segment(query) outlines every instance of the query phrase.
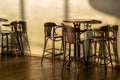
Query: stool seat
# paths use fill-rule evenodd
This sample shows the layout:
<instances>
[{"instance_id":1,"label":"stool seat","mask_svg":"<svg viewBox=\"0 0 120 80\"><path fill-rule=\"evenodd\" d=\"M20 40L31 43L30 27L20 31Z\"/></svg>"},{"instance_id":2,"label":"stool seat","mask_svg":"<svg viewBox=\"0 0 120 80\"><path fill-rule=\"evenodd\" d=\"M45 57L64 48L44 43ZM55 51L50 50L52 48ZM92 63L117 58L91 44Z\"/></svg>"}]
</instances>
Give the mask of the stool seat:
<instances>
[{"instance_id":1,"label":"stool seat","mask_svg":"<svg viewBox=\"0 0 120 80\"><path fill-rule=\"evenodd\" d=\"M7 30L1 30L0 34L1 32L1 34L5 34L12 33L11 31Z\"/></svg>"}]
</instances>

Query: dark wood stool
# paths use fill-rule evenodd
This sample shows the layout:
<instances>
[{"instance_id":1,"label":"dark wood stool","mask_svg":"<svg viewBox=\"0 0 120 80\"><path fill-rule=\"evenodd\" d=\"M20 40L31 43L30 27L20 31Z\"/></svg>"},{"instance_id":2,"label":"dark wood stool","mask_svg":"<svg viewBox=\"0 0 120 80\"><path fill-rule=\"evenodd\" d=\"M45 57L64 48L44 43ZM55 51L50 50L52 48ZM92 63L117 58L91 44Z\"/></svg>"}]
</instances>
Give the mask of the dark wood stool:
<instances>
[{"instance_id":1,"label":"dark wood stool","mask_svg":"<svg viewBox=\"0 0 120 80\"><path fill-rule=\"evenodd\" d=\"M61 46L60 48L56 47L56 44L54 43L61 42L62 42L61 45L63 45L63 37L62 32L61 33L62 34L58 34L59 31L56 30L61 29L60 32L61 30L62 31L62 26L55 25L57 24L53 22L46 22L44 25L44 46L43 53L41 61L41 65L42 65L44 57L47 56L52 55L52 64L55 65L55 58L60 55L63 54L63 47ZM52 46L51 47L47 45L49 44L48 41L52 41Z\"/></svg>"},{"instance_id":2,"label":"dark wood stool","mask_svg":"<svg viewBox=\"0 0 120 80\"><path fill-rule=\"evenodd\" d=\"M78 71L81 66L81 65L85 64L86 60L85 59L85 51L84 44L84 40L80 38L80 35L86 31L83 31L78 28L76 28L69 26L64 26L63 30L64 40L64 54L63 61L62 74L65 67L66 68L75 68L77 71L78 73ZM74 44L76 44L76 48L74 48ZM80 50L80 54L79 51L78 50ZM82 47L79 47L80 46ZM75 49L77 50L74 50Z\"/></svg>"}]
</instances>

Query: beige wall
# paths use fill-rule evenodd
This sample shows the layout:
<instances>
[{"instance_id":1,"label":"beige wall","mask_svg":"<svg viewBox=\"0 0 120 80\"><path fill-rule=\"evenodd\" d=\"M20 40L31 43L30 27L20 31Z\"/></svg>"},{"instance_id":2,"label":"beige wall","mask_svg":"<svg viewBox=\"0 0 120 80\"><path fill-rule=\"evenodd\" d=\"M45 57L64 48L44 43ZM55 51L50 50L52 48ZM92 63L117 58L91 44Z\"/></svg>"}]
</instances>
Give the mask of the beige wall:
<instances>
[{"instance_id":1,"label":"beige wall","mask_svg":"<svg viewBox=\"0 0 120 80\"><path fill-rule=\"evenodd\" d=\"M61 24L63 20L66 17L63 15L67 14L65 12L65 6L64 4L65 0L24 0L25 14L24 13L26 22L27 20L28 36L29 40L32 54L40 56L42 52L43 48L43 26L44 22L51 21L53 21L57 23L57 24ZM119 12L115 13L112 13L119 10L119 8L114 8L115 7L120 7L120 6L115 6L113 5L117 3L112 2L112 0L109 0L109 2L107 2L103 0L72 0L68 0L68 3L69 13L67 13L69 18L85 18L89 19L90 18L99 19L103 21L103 24L97 25L92 25L96 27L101 25L108 24L116 24L120 25L120 19ZM0 17L9 19L9 22L13 20L20 20L20 0L4 0L6 1L1 0L0 3ZM120 37L118 34L118 43L120 39ZM110 8L109 7L109 6L113 6L113 8ZM101 10L101 7L103 7L103 10ZM105 2L107 4L105 7ZM119 44L118 47L120 47ZM99 1L99 5L98 2L98 1ZM120 2L119 0L118 3ZM104 5L101 4L103 4L104 2ZM120 32L118 33L119 34L120 34ZM120 50L118 50L119 51L120 53Z\"/></svg>"}]
</instances>

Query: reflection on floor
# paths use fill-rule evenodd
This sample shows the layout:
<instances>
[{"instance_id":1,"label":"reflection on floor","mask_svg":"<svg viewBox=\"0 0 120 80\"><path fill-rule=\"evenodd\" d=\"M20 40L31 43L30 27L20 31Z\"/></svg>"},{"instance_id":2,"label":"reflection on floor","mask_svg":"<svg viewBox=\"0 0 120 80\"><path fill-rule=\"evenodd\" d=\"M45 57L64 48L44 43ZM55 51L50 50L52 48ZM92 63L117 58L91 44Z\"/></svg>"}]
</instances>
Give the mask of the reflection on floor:
<instances>
[{"instance_id":1,"label":"reflection on floor","mask_svg":"<svg viewBox=\"0 0 120 80\"><path fill-rule=\"evenodd\" d=\"M120 70L118 69L113 69L113 70L110 68L107 69L107 75L104 75L104 68L99 66L91 65L86 69L87 68L81 67L80 69L79 76L77 76L76 71L75 69L71 69L69 70L65 69L62 77L61 75L61 71L62 61L57 60L56 63L54 71L51 64L51 60L49 59L45 59L44 64L43 62L43 67L41 67L40 62L41 58L37 57L21 57L23 56L19 57L11 56L12 57L8 56L0 56L1 57L0 60L0 80L120 80Z\"/></svg>"}]
</instances>

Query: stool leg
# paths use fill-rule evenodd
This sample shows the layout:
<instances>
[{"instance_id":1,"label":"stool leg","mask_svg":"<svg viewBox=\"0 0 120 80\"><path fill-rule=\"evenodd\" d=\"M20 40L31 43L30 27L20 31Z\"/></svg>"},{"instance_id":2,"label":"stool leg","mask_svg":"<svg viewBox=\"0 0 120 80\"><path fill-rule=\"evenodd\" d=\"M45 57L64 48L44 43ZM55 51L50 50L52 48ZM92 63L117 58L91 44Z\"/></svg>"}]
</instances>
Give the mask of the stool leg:
<instances>
[{"instance_id":1,"label":"stool leg","mask_svg":"<svg viewBox=\"0 0 120 80\"><path fill-rule=\"evenodd\" d=\"M1 48L1 52L3 55L3 33L2 36L1 46L2 50Z\"/></svg>"},{"instance_id":2,"label":"stool leg","mask_svg":"<svg viewBox=\"0 0 120 80\"><path fill-rule=\"evenodd\" d=\"M24 48L23 44L22 33L20 33L20 42L21 52L23 56L24 54Z\"/></svg>"},{"instance_id":3,"label":"stool leg","mask_svg":"<svg viewBox=\"0 0 120 80\"><path fill-rule=\"evenodd\" d=\"M11 51L12 53L17 55L18 44L16 40L15 33L14 33L10 35L11 39Z\"/></svg>"},{"instance_id":4,"label":"stool leg","mask_svg":"<svg viewBox=\"0 0 120 80\"><path fill-rule=\"evenodd\" d=\"M89 63L89 56L91 48L90 49L91 42L90 41L92 40L89 40L88 48L87 57L87 66Z\"/></svg>"},{"instance_id":5,"label":"stool leg","mask_svg":"<svg viewBox=\"0 0 120 80\"><path fill-rule=\"evenodd\" d=\"M8 53L5 54L9 54L9 47L8 43L9 45L8 36L10 34L5 33L7 34L3 34L2 32L2 36L1 47L1 52L3 55L4 51L3 52L4 48L6 48L6 52ZM5 43L6 43L4 47L4 37L5 39Z\"/></svg>"},{"instance_id":6,"label":"stool leg","mask_svg":"<svg viewBox=\"0 0 120 80\"><path fill-rule=\"evenodd\" d=\"M53 38L52 45L52 65L54 69L55 67L55 42Z\"/></svg>"},{"instance_id":7,"label":"stool leg","mask_svg":"<svg viewBox=\"0 0 120 80\"><path fill-rule=\"evenodd\" d=\"M111 42L112 45L115 58L116 68L119 66L119 61L118 52L117 43L117 39L116 39L112 41Z\"/></svg>"},{"instance_id":8,"label":"stool leg","mask_svg":"<svg viewBox=\"0 0 120 80\"><path fill-rule=\"evenodd\" d=\"M93 53L94 58L94 62L96 62L96 58L97 46L97 42L95 42L94 49L94 55Z\"/></svg>"},{"instance_id":9,"label":"stool leg","mask_svg":"<svg viewBox=\"0 0 120 80\"><path fill-rule=\"evenodd\" d=\"M105 45L106 47L105 43L107 42L102 41L102 52L104 63L104 64L105 76L107 73L107 68L106 65L107 67L106 59L107 61L106 54L106 49Z\"/></svg>"},{"instance_id":10,"label":"stool leg","mask_svg":"<svg viewBox=\"0 0 120 80\"><path fill-rule=\"evenodd\" d=\"M18 46L17 44L19 50L20 50L21 55L25 55L24 54L22 50L20 37L19 33L16 33L16 37L15 35L17 42Z\"/></svg>"},{"instance_id":11,"label":"stool leg","mask_svg":"<svg viewBox=\"0 0 120 80\"><path fill-rule=\"evenodd\" d=\"M71 65L71 44L69 42L69 53L68 58L69 56L69 62L67 66L70 67Z\"/></svg>"},{"instance_id":12,"label":"stool leg","mask_svg":"<svg viewBox=\"0 0 120 80\"><path fill-rule=\"evenodd\" d=\"M16 35L15 33L11 34L10 38L11 36L11 52L16 55L19 54L17 52L19 49L19 44L17 40Z\"/></svg>"},{"instance_id":13,"label":"stool leg","mask_svg":"<svg viewBox=\"0 0 120 80\"><path fill-rule=\"evenodd\" d=\"M63 78L64 74L63 76L64 67L66 65L67 61L66 60L67 56L66 53L66 49L67 43L66 42L62 42L64 43L63 52L63 58L62 69L61 74Z\"/></svg>"},{"instance_id":14,"label":"stool leg","mask_svg":"<svg viewBox=\"0 0 120 80\"><path fill-rule=\"evenodd\" d=\"M8 43L9 45L8 40L8 33L6 36L6 40L7 50L7 54L9 54L9 47Z\"/></svg>"},{"instance_id":15,"label":"stool leg","mask_svg":"<svg viewBox=\"0 0 120 80\"><path fill-rule=\"evenodd\" d=\"M101 64L102 50L100 49L102 49L101 46L101 42L99 42L99 45L98 50L99 48L98 52L99 50L98 55L98 63Z\"/></svg>"},{"instance_id":16,"label":"stool leg","mask_svg":"<svg viewBox=\"0 0 120 80\"><path fill-rule=\"evenodd\" d=\"M85 48L84 43L82 43L83 49L83 53L84 63L87 64L86 56L85 52Z\"/></svg>"},{"instance_id":17,"label":"stool leg","mask_svg":"<svg viewBox=\"0 0 120 80\"><path fill-rule=\"evenodd\" d=\"M63 56L63 60L62 69L62 75L63 73L64 67L66 63L66 48L67 44L65 42L64 44L64 49L63 54L64 52Z\"/></svg>"},{"instance_id":18,"label":"stool leg","mask_svg":"<svg viewBox=\"0 0 120 80\"><path fill-rule=\"evenodd\" d=\"M63 37L61 43L60 54L63 50L64 48L64 44Z\"/></svg>"},{"instance_id":19,"label":"stool leg","mask_svg":"<svg viewBox=\"0 0 120 80\"><path fill-rule=\"evenodd\" d=\"M108 53L110 58L110 62L113 69L112 57L111 56L110 46L110 42L108 40Z\"/></svg>"},{"instance_id":20,"label":"stool leg","mask_svg":"<svg viewBox=\"0 0 120 80\"><path fill-rule=\"evenodd\" d=\"M45 56L44 57L45 53L45 50L47 45L48 39L45 38L44 43L44 47L42 57L41 61L41 65L42 67L43 60Z\"/></svg>"}]
</instances>

